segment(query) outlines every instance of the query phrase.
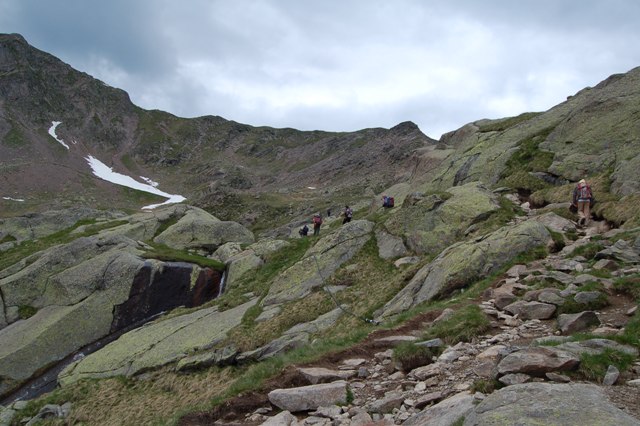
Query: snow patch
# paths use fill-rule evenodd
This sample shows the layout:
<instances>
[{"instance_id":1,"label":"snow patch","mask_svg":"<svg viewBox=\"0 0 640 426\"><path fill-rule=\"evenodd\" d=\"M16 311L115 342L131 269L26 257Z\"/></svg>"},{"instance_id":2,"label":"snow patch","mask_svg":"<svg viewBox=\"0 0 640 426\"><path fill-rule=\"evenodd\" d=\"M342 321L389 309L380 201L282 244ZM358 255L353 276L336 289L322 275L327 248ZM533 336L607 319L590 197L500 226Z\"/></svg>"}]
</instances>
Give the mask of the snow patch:
<instances>
[{"instance_id":1,"label":"snow patch","mask_svg":"<svg viewBox=\"0 0 640 426\"><path fill-rule=\"evenodd\" d=\"M5 200L20 202L24 202L25 201L24 199L16 198L14 198L5 196L1 198Z\"/></svg>"},{"instance_id":2,"label":"snow patch","mask_svg":"<svg viewBox=\"0 0 640 426\"><path fill-rule=\"evenodd\" d=\"M52 126L49 128L48 133L58 142L62 145L68 150L71 148L61 139L59 139L55 132L57 127L62 122L58 121L52 121Z\"/></svg>"},{"instance_id":3,"label":"snow patch","mask_svg":"<svg viewBox=\"0 0 640 426\"><path fill-rule=\"evenodd\" d=\"M308 186L307 188L311 190L315 190L316 188L317 187Z\"/></svg>"},{"instance_id":4,"label":"snow patch","mask_svg":"<svg viewBox=\"0 0 640 426\"><path fill-rule=\"evenodd\" d=\"M134 189L168 198L165 202L159 204L155 204L142 207L142 209L152 209L167 204L178 203L187 199L181 195L169 194L160 190L151 184L145 184L137 181L131 177L113 171L111 167L109 167L94 157L92 156L85 157L95 176L112 183Z\"/></svg>"}]
</instances>

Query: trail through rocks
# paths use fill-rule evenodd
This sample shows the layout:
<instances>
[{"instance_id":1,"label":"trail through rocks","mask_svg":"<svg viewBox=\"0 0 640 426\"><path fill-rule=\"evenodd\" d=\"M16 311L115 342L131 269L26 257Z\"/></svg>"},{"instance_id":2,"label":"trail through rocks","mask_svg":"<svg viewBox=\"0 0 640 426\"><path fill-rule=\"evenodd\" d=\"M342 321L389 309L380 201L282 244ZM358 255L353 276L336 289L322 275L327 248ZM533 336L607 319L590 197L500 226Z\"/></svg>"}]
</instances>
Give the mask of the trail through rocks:
<instances>
[{"instance_id":1,"label":"trail through rocks","mask_svg":"<svg viewBox=\"0 0 640 426\"><path fill-rule=\"evenodd\" d=\"M340 353L328 355L311 364L287 367L281 374L264 385L262 389L236 397L210 412L189 415L181 419L180 425L222 424L227 425L344 425L451 424L472 410L495 386L515 386L525 383L538 383L542 385L587 383L569 372L576 368L582 353L599 353L607 348L635 352L636 360L631 369L614 377L612 386L596 385L611 402L631 424L640 424L640 385L640 364L636 348L620 346L605 336L621 332L637 308L637 304L627 296L614 292L613 279L640 273L640 265L634 261L637 250L631 246L615 251L616 244L610 241L618 231L604 233L598 241L606 248L596 255L607 261L592 265L584 257L572 255L574 249L587 243L602 231L602 224L593 221L591 227L579 231L579 238L559 252L539 261L514 266L478 299L466 302L478 304L491 320L491 330L470 342L448 346L439 339L423 342L424 330L448 315L448 311L423 313L395 330L376 330L362 343ZM430 363L404 373L393 359L393 347L406 340L437 348L442 353ZM348 402L341 407L322 397L322 383L345 383L351 395ZM588 331L603 338L571 344L567 335L580 331ZM557 313L565 303L584 304L584 309L574 314ZM608 268L613 278L600 278L596 268ZM594 309L590 308L604 297L609 305ZM543 340L554 340L554 346L538 346ZM285 389L291 390L289 400L281 395ZM309 399L318 400L317 405L310 408ZM581 289L587 282L590 286L586 292ZM451 413L461 416L451 420Z\"/></svg>"}]
</instances>

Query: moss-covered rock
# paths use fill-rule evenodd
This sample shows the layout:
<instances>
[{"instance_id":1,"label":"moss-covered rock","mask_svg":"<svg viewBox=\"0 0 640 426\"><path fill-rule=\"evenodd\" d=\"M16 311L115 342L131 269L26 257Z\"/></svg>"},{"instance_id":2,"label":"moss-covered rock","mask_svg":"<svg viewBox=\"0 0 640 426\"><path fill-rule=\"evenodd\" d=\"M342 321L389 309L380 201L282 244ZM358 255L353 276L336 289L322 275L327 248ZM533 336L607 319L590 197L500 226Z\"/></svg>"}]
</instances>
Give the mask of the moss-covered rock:
<instances>
[{"instance_id":1,"label":"moss-covered rock","mask_svg":"<svg viewBox=\"0 0 640 426\"><path fill-rule=\"evenodd\" d=\"M258 269L259 267L263 265L264 261L251 250L246 250L235 255L228 260L227 273L227 277L226 282L228 287L233 287L234 283L246 273L250 271Z\"/></svg>"},{"instance_id":2,"label":"moss-covered rock","mask_svg":"<svg viewBox=\"0 0 640 426\"><path fill-rule=\"evenodd\" d=\"M164 244L172 248L181 249L198 249L202 248L211 251L215 250L221 245L228 242L237 242L249 244L254 242L254 237L253 233L238 223L227 221L221 221L203 210L197 208L191 207L176 223L170 226L156 237L154 238L154 242Z\"/></svg>"},{"instance_id":3,"label":"moss-covered rock","mask_svg":"<svg viewBox=\"0 0 640 426\"><path fill-rule=\"evenodd\" d=\"M113 319L114 306L122 303L128 299L132 282L131 278L143 263L140 259L127 253L122 253L111 259L109 271L105 271L104 279L109 285L104 290L91 293L78 303L66 305L47 305L27 320L20 321L0 331L0 396L28 379L39 370L62 359L86 345L110 333Z\"/></svg>"},{"instance_id":4,"label":"moss-covered rock","mask_svg":"<svg viewBox=\"0 0 640 426\"><path fill-rule=\"evenodd\" d=\"M198 350L210 348L225 338L228 331L240 324L243 315L257 300L252 301L220 313L217 307L200 310L192 313L155 322L127 333L98 351L69 366L59 374L59 381L63 386L85 378L111 377L121 375L130 376L177 361Z\"/></svg>"},{"instance_id":5,"label":"moss-covered rock","mask_svg":"<svg viewBox=\"0 0 640 426\"><path fill-rule=\"evenodd\" d=\"M97 287L104 284L104 279L96 276L97 267L104 268L108 264L108 260L100 255L113 250L135 250L136 243L128 238L120 237L106 237L93 236L79 238L68 244L53 247L40 254L34 262L0 280L0 288L3 294L5 306L11 306L30 305L38 308L54 304L73 304L72 299L78 300ZM79 269L72 269L86 261L91 261ZM62 290L59 286L68 286L72 291ZM66 292L66 296L61 296L57 290ZM47 288L52 281L52 288L46 293ZM58 273L65 279L56 279ZM50 295L55 299L49 300ZM67 277L70 281L65 283Z\"/></svg>"},{"instance_id":6,"label":"moss-covered rock","mask_svg":"<svg viewBox=\"0 0 640 426\"><path fill-rule=\"evenodd\" d=\"M364 245L370 239L374 224L365 220L355 220L344 225L336 231L320 239L315 246L308 250L300 261L282 273L275 279L262 303L266 306L299 299L310 293L313 289L323 285L323 280L329 277L343 264L353 257Z\"/></svg>"},{"instance_id":7,"label":"moss-covered rock","mask_svg":"<svg viewBox=\"0 0 640 426\"><path fill-rule=\"evenodd\" d=\"M387 317L404 311L423 302L446 295L457 289L463 288L479 280L495 271L512 260L519 254L530 251L536 247L547 245L551 237L545 226L535 221L529 220L518 225L504 227L486 236L475 240L458 243L451 246L442 252L435 260L419 270L409 283L390 301L378 312L377 316Z\"/></svg>"},{"instance_id":8,"label":"moss-covered rock","mask_svg":"<svg viewBox=\"0 0 640 426\"><path fill-rule=\"evenodd\" d=\"M279 250L290 245L290 243L286 241L280 240L263 240L252 244L247 248L251 249L257 256L259 256L264 259L267 256L278 251Z\"/></svg>"},{"instance_id":9,"label":"moss-covered rock","mask_svg":"<svg viewBox=\"0 0 640 426\"><path fill-rule=\"evenodd\" d=\"M448 189L444 195L432 194L411 202L405 202L401 210L388 219L385 224L388 230L393 234L403 236L409 248L419 254L430 253L436 253L463 237L466 229L472 224L481 220L500 208L496 195L476 181L468 184Z\"/></svg>"}]
</instances>

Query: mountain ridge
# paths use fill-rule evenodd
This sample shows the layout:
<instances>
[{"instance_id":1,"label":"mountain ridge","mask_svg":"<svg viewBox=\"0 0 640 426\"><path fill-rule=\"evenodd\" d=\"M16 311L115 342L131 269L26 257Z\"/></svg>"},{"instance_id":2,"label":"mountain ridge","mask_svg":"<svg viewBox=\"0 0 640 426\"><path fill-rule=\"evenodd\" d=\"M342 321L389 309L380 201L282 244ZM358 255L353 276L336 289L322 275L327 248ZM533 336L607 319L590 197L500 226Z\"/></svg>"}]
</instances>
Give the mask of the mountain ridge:
<instances>
[{"instance_id":1,"label":"mountain ridge","mask_svg":"<svg viewBox=\"0 0 640 426\"><path fill-rule=\"evenodd\" d=\"M0 133L4 142L0 147L1 158L12 160L6 180L7 195L27 194L29 209L33 211L84 203L89 207L98 207L102 193L110 205L125 206L135 201L94 179L85 167L83 156L92 155L121 173L144 175L159 181L170 191L184 191L192 204L207 207L218 203L221 197L274 192L274 188L290 187L297 192L308 186L323 186L330 191L359 184L361 191L368 187L380 190L399 178L391 169L403 167L410 152L417 147L436 143L411 123L401 123L391 129L373 128L350 132L299 131L287 128L254 127L215 116L206 116L188 119L157 110L144 110L132 104L126 92L110 87L84 73L79 72L50 55L32 47L20 35L2 35L0 39L1 116ZM63 122L56 130L62 139L77 141L80 154L69 152L67 158L59 147L51 144L44 132L53 120ZM68 182L66 186L51 180L37 179L37 168L44 168L47 175L59 175ZM84 186L75 183L74 173L86 177ZM27 158L36 159L39 165L30 167ZM347 169L350 175L340 176L337 171ZM218 192L214 200L209 199L212 192ZM215 212L226 218L228 212Z\"/></svg>"}]
</instances>

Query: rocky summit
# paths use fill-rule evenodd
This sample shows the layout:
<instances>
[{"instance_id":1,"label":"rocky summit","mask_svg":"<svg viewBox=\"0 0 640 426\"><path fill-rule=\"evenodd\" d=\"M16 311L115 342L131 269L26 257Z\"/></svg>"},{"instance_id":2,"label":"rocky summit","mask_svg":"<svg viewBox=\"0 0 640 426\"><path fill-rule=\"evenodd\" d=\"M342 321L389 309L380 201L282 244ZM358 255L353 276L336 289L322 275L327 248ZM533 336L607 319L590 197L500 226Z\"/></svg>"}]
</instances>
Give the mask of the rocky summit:
<instances>
[{"instance_id":1,"label":"rocky summit","mask_svg":"<svg viewBox=\"0 0 640 426\"><path fill-rule=\"evenodd\" d=\"M608 78L548 110L495 120L479 120L432 140L411 123L346 133L254 127L214 116L186 119L133 106L127 94L74 69L15 35L0 35L0 164L3 182L0 203L0 425L48 424L305 425L640 425L640 222L639 203L640 67ZM586 178L595 197L587 224L569 209L574 185ZM324 219L317 232L298 233L317 213ZM382 206L383 195L394 197L394 207ZM353 220L346 220L346 206L353 210Z\"/></svg>"}]
</instances>

